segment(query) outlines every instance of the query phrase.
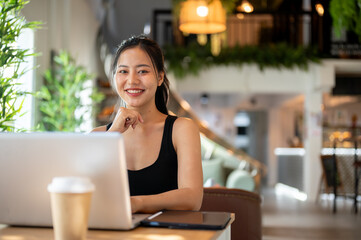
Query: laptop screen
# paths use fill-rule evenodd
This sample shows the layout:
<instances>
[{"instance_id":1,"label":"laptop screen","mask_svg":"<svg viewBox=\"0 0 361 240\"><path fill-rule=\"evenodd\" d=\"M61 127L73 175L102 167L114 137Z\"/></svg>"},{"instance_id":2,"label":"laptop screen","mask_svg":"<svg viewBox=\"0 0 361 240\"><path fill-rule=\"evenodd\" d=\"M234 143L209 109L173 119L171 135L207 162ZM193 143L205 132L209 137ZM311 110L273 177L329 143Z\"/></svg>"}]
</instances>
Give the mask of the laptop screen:
<instances>
[{"instance_id":1,"label":"laptop screen","mask_svg":"<svg viewBox=\"0 0 361 240\"><path fill-rule=\"evenodd\" d=\"M89 177L97 189L93 192L89 221L89 228L116 229L129 229L131 225L131 210L129 196L129 189L123 139L122 134L112 133L92 133L88 134L74 133L0 133L0 223L14 225L37 226L52 226L50 203L50 195L47 190L47 186L55 176L76 176Z\"/></svg>"}]
</instances>

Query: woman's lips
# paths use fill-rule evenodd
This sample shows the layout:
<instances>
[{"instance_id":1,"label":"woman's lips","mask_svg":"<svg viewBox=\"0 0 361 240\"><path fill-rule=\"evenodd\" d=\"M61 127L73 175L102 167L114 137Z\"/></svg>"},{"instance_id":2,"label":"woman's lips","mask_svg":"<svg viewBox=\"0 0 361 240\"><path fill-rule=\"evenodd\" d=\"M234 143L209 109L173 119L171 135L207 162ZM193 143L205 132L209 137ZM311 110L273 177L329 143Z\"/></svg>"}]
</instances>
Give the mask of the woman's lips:
<instances>
[{"instance_id":1,"label":"woman's lips","mask_svg":"<svg viewBox=\"0 0 361 240\"><path fill-rule=\"evenodd\" d=\"M126 90L125 90L128 95L135 97L140 95L145 91L141 89L128 89Z\"/></svg>"}]
</instances>

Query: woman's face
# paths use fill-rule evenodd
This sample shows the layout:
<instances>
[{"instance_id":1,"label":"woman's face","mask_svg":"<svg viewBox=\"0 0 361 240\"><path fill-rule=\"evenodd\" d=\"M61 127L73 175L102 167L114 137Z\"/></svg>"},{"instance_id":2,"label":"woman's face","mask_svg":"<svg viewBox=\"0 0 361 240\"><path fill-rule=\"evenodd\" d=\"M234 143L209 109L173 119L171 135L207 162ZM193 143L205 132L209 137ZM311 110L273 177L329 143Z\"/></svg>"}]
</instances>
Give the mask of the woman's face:
<instances>
[{"instance_id":1,"label":"woman's face","mask_svg":"<svg viewBox=\"0 0 361 240\"><path fill-rule=\"evenodd\" d=\"M157 74L154 69L150 58L146 52L139 47L133 47L122 52L118 60L115 78L117 91L119 95L126 103L128 108L139 108L151 104L155 104L155 94L157 87L162 85L164 73Z\"/></svg>"}]
</instances>

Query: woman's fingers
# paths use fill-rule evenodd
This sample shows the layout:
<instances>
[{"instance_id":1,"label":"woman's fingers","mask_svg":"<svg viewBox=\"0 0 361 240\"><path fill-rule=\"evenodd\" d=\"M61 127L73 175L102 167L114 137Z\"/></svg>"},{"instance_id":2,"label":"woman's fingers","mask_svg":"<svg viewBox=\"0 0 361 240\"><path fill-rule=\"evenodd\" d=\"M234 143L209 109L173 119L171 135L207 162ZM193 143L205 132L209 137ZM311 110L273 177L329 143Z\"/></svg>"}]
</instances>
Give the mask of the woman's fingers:
<instances>
[{"instance_id":1,"label":"woman's fingers","mask_svg":"<svg viewBox=\"0 0 361 240\"><path fill-rule=\"evenodd\" d=\"M144 121L141 115L138 113L138 121L142 123L144 122Z\"/></svg>"},{"instance_id":2,"label":"woman's fingers","mask_svg":"<svg viewBox=\"0 0 361 240\"><path fill-rule=\"evenodd\" d=\"M130 125L134 129L139 122L143 122L143 121L140 114L138 112L130 110L129 110L125 113L124 111L125 122L125 126L128 128Z\"/></svg>"},{"instance_id":3,"label":"woman's fingers","mask_svg":"<svg viewBox=\"0 0 361 240\"><path fill-rule=\"evenodd\" d=\"M140 114L136 111L124 108L123 106L120 110L120 115L123 120L123 124L126 129L125 130L129 128L129 126L132 126L133 130L139 122L143 122L143 120Z\"/></svg>"},{"instance_id":4,"label":"woman's fingers","mask_svg":"<svg viewBox=\"0 0 361 240\"><path fill-rule=\"evenodd\" d=\"M118 131L122 133L126 131L129 127L130 126L132 126L133 130L136 127L139 122L143 123L143 120L140 114L137 112L133 110L127 109L123 107L121 107L118 112L114 120L112 125L111 130Z\"/></svg>"},{"instance_id":5,"label":"woman's fingers","mask_svg":"<svg viewBox=\"0 0 361 240\"><path fill-rule=\"evenodd\" d=\"M132 119L129 118L129 121L131 121L133 122L131 124L133 129L139 124L137 123L142 123L144 122L141 116L138 112L136 112L136 116L135 117L134 115L135 119L132 121Z\"/></svg>"}]
</instances>

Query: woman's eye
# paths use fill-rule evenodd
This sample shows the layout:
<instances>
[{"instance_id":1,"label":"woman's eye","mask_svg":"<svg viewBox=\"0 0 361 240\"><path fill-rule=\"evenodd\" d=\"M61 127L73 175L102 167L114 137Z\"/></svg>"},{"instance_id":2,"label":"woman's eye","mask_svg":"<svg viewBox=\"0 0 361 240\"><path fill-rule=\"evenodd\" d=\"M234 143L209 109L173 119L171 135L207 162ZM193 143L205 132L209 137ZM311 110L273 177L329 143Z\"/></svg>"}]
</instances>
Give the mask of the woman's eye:
<instances>
[{"instance_id":1,"label":"woman's eye","mask_svg":"<svg viewBox=\"0 0 361 240\"><path fill-rule=\"evenodd\" d=\"M119 70L118 73L123 74L124 74L128 71L124 70Z\"/></svg>"},{"instance_id":2,"label":"woman's eye","mask_svg":"<svg viewBox=\"0 0 361 240\"><path fill-rule=\"evenodd\" d=\"M145 74L149 72L146 70L141 70L137 72L140 74Z\"/></svg>"}]
</instances>

